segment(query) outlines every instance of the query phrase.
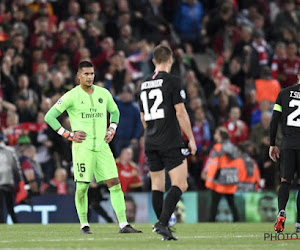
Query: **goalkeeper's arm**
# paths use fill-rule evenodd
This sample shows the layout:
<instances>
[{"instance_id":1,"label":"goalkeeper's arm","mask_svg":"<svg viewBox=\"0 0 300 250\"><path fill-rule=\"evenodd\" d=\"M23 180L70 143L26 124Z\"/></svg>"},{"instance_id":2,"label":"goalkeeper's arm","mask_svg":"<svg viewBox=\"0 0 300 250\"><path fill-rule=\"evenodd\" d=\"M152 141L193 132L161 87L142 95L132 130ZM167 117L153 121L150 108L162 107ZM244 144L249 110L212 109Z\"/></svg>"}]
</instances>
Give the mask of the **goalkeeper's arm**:
<instances>
[{"instance_id":1,"label":"goalkeeper's arm","mask_svg":"<svg viewBox=\"0 0 300 250\"><path fill-rule=\"evenodd\" d=\"M117 126L119 122L119 120L120 114L118 109L114 110L116 111L110 113L110 125L107 130L105 138L106 143L110 143L112 140L116 132Z\"/></svg>"},{"instance_id":2,"label":"goalkeeper's arm","mask_svg":"<svg viewBox=\"0 0 300 250\"><path fill-rule=\"evenodd\" d=\"M61 125L57 119L57 117L61 115L61 112L54 107L52 107L47 113L45 116L45 120L53 130L55 130L57 133L70 141L74 141L80 143L84 140L85 140L86 135L84 131L79 131L71 132L61 126Z\"/></svg>"}]
</instances>

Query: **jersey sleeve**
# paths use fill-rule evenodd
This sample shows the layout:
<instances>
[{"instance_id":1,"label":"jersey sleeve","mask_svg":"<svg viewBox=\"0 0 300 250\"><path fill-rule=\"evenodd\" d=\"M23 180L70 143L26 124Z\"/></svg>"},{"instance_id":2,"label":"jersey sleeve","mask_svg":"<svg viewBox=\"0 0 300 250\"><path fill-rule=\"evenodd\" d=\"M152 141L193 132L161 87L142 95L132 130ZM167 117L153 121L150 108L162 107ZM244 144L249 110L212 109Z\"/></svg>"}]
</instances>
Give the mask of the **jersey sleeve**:
<instances>
[{"instance_id":1,"label":"jersey sleeve","mask_svg":"<svg viewBox=\"0 0 300 250\"><path fill-rule=\"evenodd\" d=\"M282 112L282 108L281 104L282 100L281 102L282 97L281 99L281 93L283 92L279 92L279 93L275 102L273 109L275 111L277 111L281 113Z\"/></svg>"},{"instance_id":2,"label":"jersey sleeve","mask_svg":"<svg viewBox=\"0 0 300 250\"><path fill-rule=\"evenodd\" d=\"M110 92L108 90L107 92L107 111L110 113L114 112L117 108L118 109L117 105L114 100Z\"/></svg>"},{"instance_id":3,"label":"jersey sleeve","mask_svg":"<svg viewBox=\"0 0 300 250\"><path fill-rule=\"evenodd\" d=\"M142 112L143 114L144 111L142 102L141 97L141 90L139 87L138 94L137 96L139 97L138 100L138 104L140 112Z\"/></svg>"},{"instance_id":4,"label":"jersey sleeve","mask_svg":"<svg viewBox=\"0 0 300 250\"><path fill-rule=\"evenodd\" d=\"M71 106L72 106L72 102L74 98L77 98L75 97L74 97L71 91L70 91L66 93L56 102L56 104L54 106L56 109L62 113L66 110Z\"/></svg>"},{"instance_id":5,"label":"jersey sleeve","mask_svg":"<svg viewBox=\"0 0 300 250\"><path fill-rule=\"evenodd\" d=\"M177 105L176 104L185 102L186 96L185 90L183 88L182 83L180 78L177 77L173 79L173 84L172 99L173 105Z\"/></svg>"}]
</instances>

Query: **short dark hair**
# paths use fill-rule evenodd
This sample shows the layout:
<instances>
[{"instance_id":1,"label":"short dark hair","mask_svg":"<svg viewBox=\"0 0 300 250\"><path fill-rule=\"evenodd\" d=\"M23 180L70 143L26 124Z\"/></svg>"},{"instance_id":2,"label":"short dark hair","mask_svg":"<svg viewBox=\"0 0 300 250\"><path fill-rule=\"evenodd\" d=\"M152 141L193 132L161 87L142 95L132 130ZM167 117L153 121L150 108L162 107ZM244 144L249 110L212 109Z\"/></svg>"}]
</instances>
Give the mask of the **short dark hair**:
<instances>
[{"instance_id":1,"label":"short dark hair","mask_svg":"<svg viewBox=\"0 0 300 250\"><path fill-rule=\"evenodd\" d=\"M91 67L94 68L94 66L91 62L87 61L83 61L79 63L78 67L78 71L84 69L82 68L89 67L87 68Z\"/></svg>"},{"instance_id":2,"label":"short dark hair","mask_svg":"<svg viewBox=\"0 0 300 250\"><path fill-rule=\"evenodd\" d=\"M154 54L154 58L155 60L158 64L167 62L168 60L172 55L173 54L171 49L167 46L163 45L159 45L155 47L153 54Z\"/></svg>"},{"instance_id":3,"label":"short dark hair","mask_svg":"<svg viewBox=\"0 0 300 250\"><path fill-rule=\"evenodd\" d=\"M224 127L220 126L222 127L218 127L218 130L221 137L222 141L228 140L229 138L229 134L228 130Z\"/></svg>"}]
</instances>

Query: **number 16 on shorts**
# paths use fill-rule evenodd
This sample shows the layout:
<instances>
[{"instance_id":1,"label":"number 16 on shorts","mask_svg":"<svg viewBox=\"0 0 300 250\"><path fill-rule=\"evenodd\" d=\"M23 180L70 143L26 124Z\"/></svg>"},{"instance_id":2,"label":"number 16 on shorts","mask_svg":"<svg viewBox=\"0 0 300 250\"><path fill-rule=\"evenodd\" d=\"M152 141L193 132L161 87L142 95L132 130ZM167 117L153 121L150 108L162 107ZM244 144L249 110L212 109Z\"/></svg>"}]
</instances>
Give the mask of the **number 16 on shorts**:
<instances>
[{"instance_id":1,"label":"number 16 on shorts","mask_svg":"<svg viewBox=\"0 0 300 250\"><path fill-rule=\"evenodd\" d=\"M83 173L86 171L85 164L86 163L77 163L77 169L80 177L83 177Z\"/></svg>"}]
</instances>

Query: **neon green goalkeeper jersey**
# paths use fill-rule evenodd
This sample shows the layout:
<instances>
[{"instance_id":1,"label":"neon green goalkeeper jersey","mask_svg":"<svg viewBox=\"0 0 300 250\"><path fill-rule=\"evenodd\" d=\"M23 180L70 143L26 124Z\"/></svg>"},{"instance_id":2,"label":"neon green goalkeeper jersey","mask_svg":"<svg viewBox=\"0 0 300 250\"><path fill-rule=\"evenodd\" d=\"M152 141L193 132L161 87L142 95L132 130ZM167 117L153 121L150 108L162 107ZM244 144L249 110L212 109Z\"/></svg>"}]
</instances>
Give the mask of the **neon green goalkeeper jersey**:
<instances>
[{"instance_id":1,"label":"neon green goalkeeper jersey","mask_svg":"<svg viewBox=\"0 0 300 250\"><path fill-rule=\"evenodd\" d=\"M83 130L86 134L86 139L81 144L81 146L94 151L100 151L102 143L106 143L104 140L107 127L107 111L111 113L117 109L117 106L113 99L113 98L109 91L103 88L93 85L93 93L91 94L86 93L79 85L66 93L58 100L54 107L62 113L66 110L69 116L72 131L76 131Z\"/></svg>"}]
</instances>

